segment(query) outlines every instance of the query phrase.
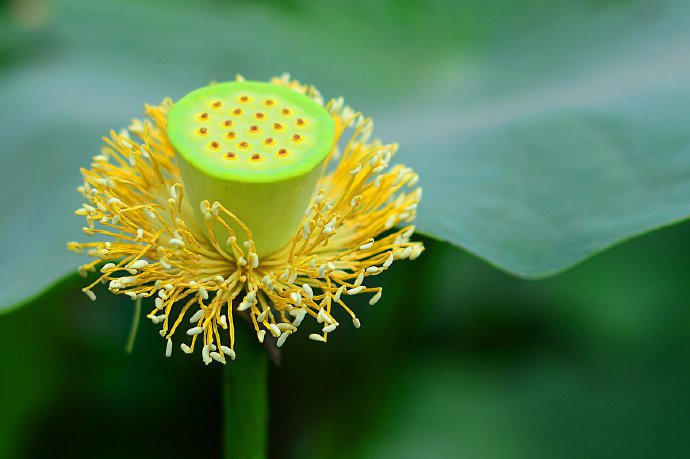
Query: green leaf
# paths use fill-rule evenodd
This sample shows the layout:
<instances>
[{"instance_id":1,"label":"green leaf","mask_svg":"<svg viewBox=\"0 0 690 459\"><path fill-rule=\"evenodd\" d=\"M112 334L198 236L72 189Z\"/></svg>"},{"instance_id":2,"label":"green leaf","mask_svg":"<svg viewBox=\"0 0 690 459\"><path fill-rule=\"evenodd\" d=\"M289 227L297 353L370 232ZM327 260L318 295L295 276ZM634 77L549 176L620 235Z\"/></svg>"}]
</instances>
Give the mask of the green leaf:
<instances>
[{"instance_id":1,"label":"green leaf","mask_svg":"<svg viewBox=\"0 0 690 459\"><path fill-rule=\"evenodd\" d=\"M184 2L90 2L71 0L28 19L5 11L0 19L19 32L8 35L0 62L0 123L5 126L0 153L0 201L5 217L0 228L0 247L7 262L0 264L0 308L7 308L53 284L82 261L64 250L66 240L84 239L73 211L78 205L79 167L100 151L100 137L142 115L143 104L181 95L214 79L230 79L236 72L260 80L288 69L295 77L317 84L327 98L343 95L352 106L375 116L378 136L401 144L399 158L419 171L425 191L417 222L420 231L451 242L516 275L535 277L557 272L619 241L686 218L690 212L690 131L687 127L690 109L688 42L690 5L680 1L476 2L356 2L335 6L325 2L306 2L292 8L203 2L190 7Z\"/></svg>"},{"instance_id":2,"label":"green leaf","mask_svg":"<svg viewBox=\"0 0 690 459\"><path fill-rule=\"evenodd\" d=\"M429 88L416 106L405 101L392 115L379 117L379 127L402 144L401 157L418 169L426 192L418 213L420 230L458 245L519 276L538 277L559 272L615 243L650 230L687 218L690 213L690 99L688 45L690 41L690 5L686 2L635 2L550 2L541 9L536 1L519 10L514 19L496 18L505 28L486 28L495 34L456 61L457 70L434 88ZM485 19L492 7L488 5L475 13Z\"/></svg>"}]
</instances>

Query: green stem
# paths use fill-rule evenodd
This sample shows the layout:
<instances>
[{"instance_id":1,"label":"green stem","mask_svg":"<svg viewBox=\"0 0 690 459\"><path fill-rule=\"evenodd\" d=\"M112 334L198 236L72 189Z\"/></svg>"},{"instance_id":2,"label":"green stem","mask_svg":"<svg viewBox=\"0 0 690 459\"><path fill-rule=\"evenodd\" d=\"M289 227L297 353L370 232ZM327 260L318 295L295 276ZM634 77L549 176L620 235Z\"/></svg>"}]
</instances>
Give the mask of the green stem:
<instances>
[{"instance_id":1,"label":"green stem","mask_svg":"<svg viewBox=\"0 0 690 459\"><path fill-rule=\"evenodd\" d=\"M222 389L224 402L224 421L223 434L225 459L263 459L267 458L268 422L268 386L267 381L268 365L266 352L250 333L247 325L239 320L236 328L237 358L225 364Z\"/></svg>"},{"instance_id":2,"label":"green stem","mask_svg":"<svg viewBox=\"0 0 690 459\"><path fill-rule=\"evenodd\" d=\"M135 303L134 312L129 334L125 349L126 353L131 354L133 349L139 324L141 312L141 298L136 298Z\"/></svg>"}]
</instances>

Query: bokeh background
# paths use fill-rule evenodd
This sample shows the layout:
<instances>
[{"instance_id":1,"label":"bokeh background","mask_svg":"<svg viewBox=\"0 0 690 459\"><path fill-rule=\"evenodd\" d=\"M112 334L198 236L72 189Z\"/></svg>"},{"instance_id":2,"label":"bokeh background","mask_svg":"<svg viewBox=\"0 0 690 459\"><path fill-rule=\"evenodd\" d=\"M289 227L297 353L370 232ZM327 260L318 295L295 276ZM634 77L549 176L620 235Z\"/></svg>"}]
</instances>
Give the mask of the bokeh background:
<instances>
[{"instance_id":1,"label":"bokeh background","mask_svg":"<svg viewBox=\"0 0 690 459\"><path fill-rule=\"evenodd\" d=\"M101 136L141 115L143 104L181 95L211 80L231 79L237 72L258 80L288 71L298 79L315 83L327 98L343 94L351 105L374 116L385 141L401 139L401 152L423 170L444 167L472 176L460 163L438 164L435 151L453 151L452 137L429 138L454 129L452 115L460 106L500 100L518 89L539 87L557 72L576 75L583 65L616 65L596 58L598 47L621 49L642 39L624 21L650 21L672 3L635 1L529 2L433 1L326 2L301 0L252 2L151 0L95 1L4 0L0 2L0 178L3 182L1 239L16 241L0 258L0 274L14 272L45 287L81 260L61 249L66 241L79 237L80 220L69 215L78 205L79 171L99 149ZM414 263L397 263L380 278L386 294L378 304L355 303L363 328L341 327L325 346L309 341L305 329L284 348L281 365L271 367L271 453L274 458L690 458L690 224L681 224L628 242L547 280L527 281L509 275L454 246L423 237L428 250ZM133 311L133 302L100 292L94 304L78 291L82 280L72 275L40 293L8 281L0 286L15 299L37 295L22 307L0 317L0 458L83 458L220 457L221 423L220 370L179 354L164 359L164 343L147 321L141 324L133 355L123 352ZM600 41L609 26L629 31ZM565 83L545 95L570 97ZM32 236L38 227L51 227L50 238ZM442 209L455 204L438 198L427 205ZM687 59L687 43L679 42L677 60ZM14 170L39 170L31 181ZM564 24L579 34L559 35ZM505 47L513 35L520 49ZM548 41L558 53L539 46Z\"/></svg>"}]
</instances>

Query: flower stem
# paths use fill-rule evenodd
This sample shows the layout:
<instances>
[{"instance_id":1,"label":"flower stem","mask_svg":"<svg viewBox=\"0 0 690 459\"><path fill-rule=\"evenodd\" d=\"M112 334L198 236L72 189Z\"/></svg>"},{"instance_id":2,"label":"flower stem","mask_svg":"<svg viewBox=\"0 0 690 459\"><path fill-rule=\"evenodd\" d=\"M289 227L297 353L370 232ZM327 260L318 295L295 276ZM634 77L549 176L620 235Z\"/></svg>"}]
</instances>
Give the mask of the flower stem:
<instances>
[{"instance_id":1,"label":"flower stem","mask_svg":"<svg viewBox=\"0 0 690 459\"><path fill-rule=\"evenodd\" d=\"M263 459L267 458L268 418L268 386L267 381L268 365L266 352L253 337L245 324L241 323L235 331L238 353L237 359L225 365L223 381L224 417L223 438L225 459Z\"/></svg>"},{"instance_id":2,"label":"flower stem","mask_svg":"<svg viewBox=\"0 0 690 459\"><path fill-rule=\"evenodd\" d=\"M125 349L126 353L131 354L133 350L134 345L139 324L141 312L141 298L136 298L135 303L134 312L129 334L126 345Z\"/></svg>"}]
</instances>

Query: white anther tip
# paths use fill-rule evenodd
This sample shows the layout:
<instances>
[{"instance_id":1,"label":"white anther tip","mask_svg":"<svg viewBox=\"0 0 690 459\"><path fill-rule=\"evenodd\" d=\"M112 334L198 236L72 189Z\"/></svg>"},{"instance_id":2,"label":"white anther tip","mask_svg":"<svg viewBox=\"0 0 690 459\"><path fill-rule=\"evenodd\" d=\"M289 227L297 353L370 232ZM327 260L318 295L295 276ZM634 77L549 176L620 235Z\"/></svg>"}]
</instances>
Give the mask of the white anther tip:
<instances>
[{"instance_id":1,"label":"white anther tip","mask_svg":"<svg viewBox=\"0 0 690 459\"><path fill-rule=\"evenodd\" d=\"M365 286L361 285L357 286L357 287L347 290L347 294L350 295L355 295L361 292L365 289Z\"/></svg>"},{"instance_id":2,"label":"white anther tip","mask_svg":"<svg viewBox=\"0 0 690 459\"><path fill-rule=\"evenodd\" d=\"M290 332L286 331L282 333L278 339L276 345L278 347L282 347L282 346L285 342L287 338L290 334Z\"/></svg>"},{"instance_id":3,"label":"white anther tip","mask_svg":"<svg viewBox=\"0 0 690 459\"><path fill-rule=\"evenodd\" d=\"M269 328L271 332L274 337L278 337L281 333L280 329L278 328L276 324L271 324L270 323Z\"/></svg>"},{"instance_id":4,"label":"white anther tip","mask_svg":"<svg viewBox=\"0 0 690 459\"><path fill-rule=\"evenodd\" d=\"M336 329L337 325L338 324L331 324L324 327L323 327L322 331L325 333L330 333L334 331Z\"/></svg>"},{"instance_id":5,"label":"white anther tip","mask_svg":"<svg viewBox=\"0 0 690 459\"><path fill-rule=\"evenodd\" d=\"M220 348L223 353L223 354L227 355L233 360L234 360L236 356L235 351L228 347L229 346L221 345Z\"/></svg>"},{"instance_id":6,"label":"white anther tip","mask_svg":"<svg viewBox=\"0 0 690 459\"><path fill-rule=\"evenodd\" d=\"M190 323L195 323L202 319L204 315L204 310L200 309L189 319Z\"/></svg>"},{"instance_id":7,"label":"white anther tip","mask_svg":"<svg viewBox=\"0 0 690 459\"><path fill-rule=\"evenodd\" d=\"M193 336L194 335L198 335L204 332L204 328L199 326L200 327L193 327L188 330L187 331L187 335Z\"/></svg>"},{"instance_id":8,"label":"white anther tip","mask_svg":"<svg viewBox=\"0 0 690 459\"><path fill-rule=\"evenodd\" d=\"M216 352L210 352L210 357L220 363L225 364L226 364L226 361L223 355L223 354Z\"/></svg>"}]
</instances>

